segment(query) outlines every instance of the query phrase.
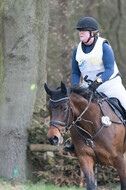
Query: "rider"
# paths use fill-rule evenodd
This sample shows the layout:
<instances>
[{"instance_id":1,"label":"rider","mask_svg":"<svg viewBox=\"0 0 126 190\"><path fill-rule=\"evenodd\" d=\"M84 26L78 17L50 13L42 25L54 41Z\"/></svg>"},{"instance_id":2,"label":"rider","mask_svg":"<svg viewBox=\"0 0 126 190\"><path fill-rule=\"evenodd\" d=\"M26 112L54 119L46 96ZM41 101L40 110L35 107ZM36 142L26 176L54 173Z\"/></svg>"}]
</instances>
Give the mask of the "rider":
<instances>
[{"instance_id":1,"label":"rider","mask_svg":"<svg viewBox=\"0 0 126 190\"><path fill-rule=\"evenodd\" d=\"M109 43L105 38L99 37L99 28L98 23L94 18L90 17L85 17L80 20L75 28L79 31L80 42L73 52L72 63L72 84L75 85L79 85L80 81L80 76L82 75L83 80L82 82L82 86L87 87L94 92L95 92L96 88L98 92L102 92L109 97L114 97L118 99L126 111L126 91L122 83L121 75L116 64L114 54L112 49ZM72 144L63 148L67 151L74 149L73 148L73 144ZM89 82L92 81L94 82Z\"/></svg>"}]
</instances>

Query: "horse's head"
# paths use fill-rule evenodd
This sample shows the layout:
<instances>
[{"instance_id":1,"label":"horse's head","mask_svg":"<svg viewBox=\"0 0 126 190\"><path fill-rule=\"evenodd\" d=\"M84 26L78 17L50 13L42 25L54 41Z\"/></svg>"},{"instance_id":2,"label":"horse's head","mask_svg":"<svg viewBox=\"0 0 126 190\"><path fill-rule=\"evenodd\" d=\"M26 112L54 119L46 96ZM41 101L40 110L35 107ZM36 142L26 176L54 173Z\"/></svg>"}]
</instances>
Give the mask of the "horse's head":
<instances>
[{"instance_id":1,"label":"horse's head","mask_svg":"<svg viewBox=\"0 0 126 190\"><path fill-rule=\"evenodd\" d=\"M61 83L61 87L60 87L55 90L50 89L47 85L46 83L44 86L47 93L50 97L49 107L50 119L50 127L47 134L47 137L50 143L54 145L60 144L63 142L63 138L62 135L64 130L68 127L70 112L71 107L70 102L70 98L69 98L66 86L62 81Z\"/></svg>"}]
</instances>

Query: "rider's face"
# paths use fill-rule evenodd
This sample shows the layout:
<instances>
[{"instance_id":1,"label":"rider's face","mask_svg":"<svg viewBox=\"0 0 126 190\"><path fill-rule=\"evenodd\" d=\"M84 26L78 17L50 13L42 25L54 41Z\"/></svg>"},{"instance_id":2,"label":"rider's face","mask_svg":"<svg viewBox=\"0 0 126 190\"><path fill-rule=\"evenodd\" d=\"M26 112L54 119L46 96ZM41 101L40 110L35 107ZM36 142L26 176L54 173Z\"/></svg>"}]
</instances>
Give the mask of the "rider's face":
<instances>
[{"instance_id":1,"label":"rider's face","mask_svg":"<svg viewBox=\"0 0 126 190\"><path fill-rule=\"evenodd\" d=\"M79 33L80 41L84 42L84 43L88 41L86 40L88 40L90 36L90 32L89 31L85 31L79 30Z\"/></svg>"}]
</instances>

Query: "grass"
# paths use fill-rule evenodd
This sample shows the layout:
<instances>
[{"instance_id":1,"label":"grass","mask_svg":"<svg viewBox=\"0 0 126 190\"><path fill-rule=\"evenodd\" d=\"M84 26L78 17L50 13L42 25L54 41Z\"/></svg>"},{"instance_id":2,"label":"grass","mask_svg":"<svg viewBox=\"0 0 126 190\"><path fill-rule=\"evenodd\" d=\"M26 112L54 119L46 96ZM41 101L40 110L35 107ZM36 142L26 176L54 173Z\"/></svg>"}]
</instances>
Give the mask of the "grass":
<instances>
[{"instance_id":1,"label":"grass","mask_svg":"<svg viewBox=\"0 0 126 190\"><path fill-rule=\"evenodd\" d=\"M37 184L32 184L31 182L23 183L14 183L10 181L5 181L2 179L0 179L0 190L60 190L58 189L63 190L81 190L83 189L82 188L72 187L57 187L53 185ZM85 190L86 190L85 188L82 190Z\"/></svg>"},{"instance_id":2,"label":"grass","mask_svg":"<svg viewBox=\"0 0 126 190\"><path fill-rule=\"evenodd\" d=\"M0 190L60 190L58 189L63 190L86 190L86 188L79 188L71 186L70 187L64 186L66 187L57 187L53 185L38 184L34 184L30 181L26 183L14 183L10 181L5 181L2 179L0 179ZM105 186L100 186L99 185L98 190L120 190L120 189L119 185L109 184Z\"/></svg>"}]
</instances>

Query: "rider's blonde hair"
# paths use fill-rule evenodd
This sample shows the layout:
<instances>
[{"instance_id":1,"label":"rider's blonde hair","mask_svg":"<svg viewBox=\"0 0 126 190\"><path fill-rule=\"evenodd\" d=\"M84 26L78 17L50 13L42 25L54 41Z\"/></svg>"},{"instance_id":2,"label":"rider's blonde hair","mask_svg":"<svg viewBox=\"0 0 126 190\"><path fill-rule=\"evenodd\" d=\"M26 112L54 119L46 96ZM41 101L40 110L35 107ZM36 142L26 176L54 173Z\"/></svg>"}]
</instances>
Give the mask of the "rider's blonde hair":
<instances>
[{"instance_id":1,"label":"rider's blonde hair","mask_svg":"<svg viewBox=\"0 0 126 190\"><path fill-rule=\"evenodd\" d=\"M99 36L99 31L97 30L93 31L92 31L95 36Z\"/></svg>"}]
</instances>

